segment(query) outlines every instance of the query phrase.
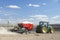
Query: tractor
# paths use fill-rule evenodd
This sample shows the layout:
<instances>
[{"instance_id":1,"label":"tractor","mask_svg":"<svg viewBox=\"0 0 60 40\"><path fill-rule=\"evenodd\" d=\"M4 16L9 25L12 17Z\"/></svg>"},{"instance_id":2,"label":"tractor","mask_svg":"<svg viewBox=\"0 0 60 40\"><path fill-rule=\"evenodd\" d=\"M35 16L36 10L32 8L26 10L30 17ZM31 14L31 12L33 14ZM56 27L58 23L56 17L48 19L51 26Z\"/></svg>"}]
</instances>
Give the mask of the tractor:
<instances>
[{"instance_id":1,"label":"tractor","mask_svg":"<svg viewBox=\"0 0 60 40\"><path fill-rule=\"evenodd\" d=\"M52 26L50 26L49 22L44 21L40 21L39 24L40 25L37 25L36 29L36 33L53 33L54 31L54 30Z\"/></svg>"}]
</instances>

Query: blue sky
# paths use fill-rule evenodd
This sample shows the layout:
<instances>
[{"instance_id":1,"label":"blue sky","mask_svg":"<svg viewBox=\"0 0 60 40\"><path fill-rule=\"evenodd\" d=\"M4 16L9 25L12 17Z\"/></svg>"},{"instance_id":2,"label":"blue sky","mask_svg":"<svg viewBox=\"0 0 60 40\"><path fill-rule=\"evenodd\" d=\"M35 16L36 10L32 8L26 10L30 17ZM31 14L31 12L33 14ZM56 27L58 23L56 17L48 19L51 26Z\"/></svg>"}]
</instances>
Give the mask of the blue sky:
<instances>
[{"instance_id":1,"label":"blue sky","mask_svg":"<svg viewBox=\"0 0 60 40\"><path fill-rule=\"evenodd\" d=\"M0 23L3 22L1 23L8 22L5 20L8 20L12 23L14 23L22 21L30 21L36 23L38 23L40 21L48 21L53 24L54 23L60 23L60 0L0 0Z\"/></svg>"}]
</instances>

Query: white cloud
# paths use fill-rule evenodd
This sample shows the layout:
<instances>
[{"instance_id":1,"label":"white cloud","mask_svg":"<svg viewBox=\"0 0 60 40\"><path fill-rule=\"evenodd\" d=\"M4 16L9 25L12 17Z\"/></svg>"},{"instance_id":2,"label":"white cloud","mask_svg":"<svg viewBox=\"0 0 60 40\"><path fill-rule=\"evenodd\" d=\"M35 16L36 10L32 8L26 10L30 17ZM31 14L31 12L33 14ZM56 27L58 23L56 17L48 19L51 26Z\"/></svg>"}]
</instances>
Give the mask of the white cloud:
<instances>
[{"instance_id":1,"label":"white cloud","mask_svg":"<svg viewBox=\"0 0 60 40\"><path fill-rule=\"evenodd\" d=\"M40 7L40 5L36 4L28 4L28 6L35 7Z\"/></svg>"},{"instance_id":2,"label":"white cloud","mask_svg":"<svg viewBox=\"0 0 60 40\"><path fill-rule=\"evenodd\" d=\"M60 16L56 16L52 17L52 19L59 19L60 17Z\"/></svg>"},{"instance_id":3,"label":"white cloud","mask_svg":"<svg viewBox=\"0 0 60 40\"><path fill-rule=\"evenodd\" d=\"M7 16L11 15L12 14L5 13L5 14L2 15Z\"/></svg>"},{"instance_id":4,"label":"white cloud","mask_svg":"<svg viewBox=\"0 0 60 40\"><path fill-rule=\"evenodd\" d=\"M35 19L32 18L24 18L20 20L20 19L18 20L23 21L31 21Z\"/></svg>"},{"instance_id":5,"label":"white cloud","mask_svg":"<svg viewBox=\"0 0 60 40\"><path fill-rule=\"evenodd\" d=\"M28 20L35 20L33 18L29 18Z\"/></svg>"},{"instance_id":6,"label":"white cloud","mask_svg":"<svg viewBox=\"0 0 60 40\"><path fill-rule=\"evenodd\" d=\"M9 14L4 14L6 16Z\"/></svg>"},{"instance_id":7,"label":"white cloud","mask_svg":"<svg viewBox=\"0 0 60 40\"><path fill-rule=\"evenodd\" d=\"M30 17L34 18L35 20L44 21L48 21L48 16L46 15L34 15Z\"/></svg>"},{"instance_id":8,"label":"white cloud","mask_svg":"<svg viewBox=\"0 0 60 40\"><path fill-rule=\"evenodd\" d=\"M6 7L13 8L22 8L16 5L10 5Z\"/></svg>"},{"instance_id":9,"label":"white cloud","mask_svg":"<svg viewBox=\"0 0 60 40\"><path fill-rule=\"evenodd\" d=\"M50 22L49 20L50 24L60 24L60 20L50 20Z\"/></svg>"},{"instance_id":10,"label":"white cloud","mask_svg":"<svg viewBox=\"0 0 60 40\"><path fill-rule=\"evenodd\" d=\"M42 5L46 5L46 3L42 3Z\"/></svg>"},{"instance_id":11,"label":"white cloud","mask_svg":"<svg viewBox=\"0 0 60 40\"><path fill-rule=\"evenodd\" d=\"M32 7L36 7L45 6L47 4L45 3L40 4L42 5L38 4L28 4L28 6Z\"/></svg>"},{"instance_id":12,"label":"white cloud","mask_svg":"<svg viewBox=\"0 0 60 40\"><path fill-rule=\"evenodd\" d=\"M57 15L53 17L48 21L52 24L56 24L60 23L60 16L59 15Z\"/></svg>"}]
</instances>

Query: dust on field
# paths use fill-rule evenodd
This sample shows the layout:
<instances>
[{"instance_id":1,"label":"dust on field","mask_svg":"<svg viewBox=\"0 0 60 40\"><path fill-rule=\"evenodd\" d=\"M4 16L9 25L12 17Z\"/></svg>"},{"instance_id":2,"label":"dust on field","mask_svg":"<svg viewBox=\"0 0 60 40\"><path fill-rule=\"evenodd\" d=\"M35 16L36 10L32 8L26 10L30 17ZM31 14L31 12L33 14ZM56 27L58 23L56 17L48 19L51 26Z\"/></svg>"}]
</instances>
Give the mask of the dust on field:
<instances>
[{"instance_id":1,"label":"dust on field","mask_svg":"<svg viewBox=\"0 0 60 40\"><path fill-rule=\"evenodd\" d=\"M11 34L1 34L0 36L0 40L60 40L60 31L59 31L57 32L56 32L52 34L49 33L45 34L40 33L40 34L35 33L33 34L13 34L15 35Z\"/></svg>"}]
</instances>

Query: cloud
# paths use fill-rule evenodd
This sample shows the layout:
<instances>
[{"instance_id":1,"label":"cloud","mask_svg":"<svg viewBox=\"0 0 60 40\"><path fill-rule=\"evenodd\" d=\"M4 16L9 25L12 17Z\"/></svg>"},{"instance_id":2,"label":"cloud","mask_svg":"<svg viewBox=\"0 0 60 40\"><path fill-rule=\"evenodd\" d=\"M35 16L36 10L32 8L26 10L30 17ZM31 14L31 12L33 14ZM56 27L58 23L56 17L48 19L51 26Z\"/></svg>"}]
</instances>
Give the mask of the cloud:
<instances>
[{"instance_id":1,"label":"cloud","mask_svg":"<svg viewBox=\"0 0 60 40\"><path fill-rule=\"evenodd\" d=\"M8 16L8 14L4 14L4 16Z\"/></svg>"},{"instance_id":2,"label":"cloud","mask_svg":"<svg viewBox=\"0 0 60 40\"><path fill-rule=\"evenodd\" d=\"M30 4L32 3L28 4L28 6L33 7L38 7L48 5L45 3L40 4L42 5L38 4Z\"/></svg>"},{"instance_id":3,"label":"cloud","mask_svg":"<svg viewBox=\"0 0 60 40\"><path fill-rule=\"evenodd\" d=\"M28 4L28 6L33 7L40 7L40 5L36 4Z\"/></svg>"},{"instance_id":4,"label":"cloud","mask_svg":"<svg viewBox=\"0 0 60 40\"><path fill-rule=\"evenodd\" d=\"M47 3L43 3L41 4L45 6L46 4Z\"/></svg>"},{"instance_id":5,"label":"cloud","mask_svg":"<svg viewBox=\"0 0 60 40\"><path fill-rule=\"evenodd\" d=\"M20 20L20 19L18 20L23 21L31 21L35 19L32 18L24 18Z\"/></svg>"},{"instance_id":6,"label":"cloud","mask_svg":"<svg viewBox=\"0 0 60 40\"><path fill-rule=\"evenodd\" d=\"M28 20L35 20L33 18L29 18Z\"/></svg>"},{"instance_id":7,"label":"cloud","mask_svg":"<svg viewBox=\"0 0 60 40\"><path fill-rule=\"evenodd\" d=\"M35 20L44 21L48 21L48 16L46 15L34 15L30 17L34 18Z\"/></svg>"},{"instance_id":8,"label":"cloud","mask_svg":"<svg viewBox=\"0 0 60 40\"><path fill-rule=\"evenodd\" d=\"M5 13L2 15L6 16L10 16L12 14Z\"/></svg>"},{"instance_id":9,"label":"cloud","mask_svg":"<svg viewBox=\"0 0 60 40\"><path fill-rule=\"evenodd\" d=\"M53 20L53 19L49 21L51 25L52 24L60 24L60 20Z\"/></svg>"},{"instance_id":10,"label":"cloud","mask_svg":"<svg viewBox=\"0 0 60 40\"><path fill-rule=\"evenodd\" d=\"M52 17L52 19L59 19L60 17L60 16L56 16Z\"/></svg>"},{"instance_id":11,"label":"cloud","mask_svg":"<svg viewBox=\"0 0 60 40\"><path fill-rule=\"evenodd\" d=\"M52 24L56 24L60 23L60 16L58 15L54 16L48 21Z\"/></svg>"},{"instance_id":12,"label":"cloud","mask_svg":"<svg viewBox=\"0 0 60 40\"><path fill-rule=\"evenodd\" d=\"M16 5L10 5L6 7L11 8L22 8Z\"/></svg>"}]
</instances>

